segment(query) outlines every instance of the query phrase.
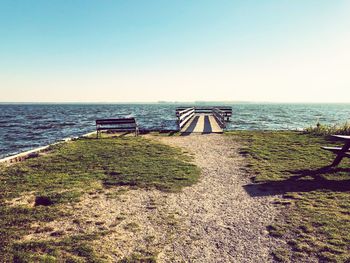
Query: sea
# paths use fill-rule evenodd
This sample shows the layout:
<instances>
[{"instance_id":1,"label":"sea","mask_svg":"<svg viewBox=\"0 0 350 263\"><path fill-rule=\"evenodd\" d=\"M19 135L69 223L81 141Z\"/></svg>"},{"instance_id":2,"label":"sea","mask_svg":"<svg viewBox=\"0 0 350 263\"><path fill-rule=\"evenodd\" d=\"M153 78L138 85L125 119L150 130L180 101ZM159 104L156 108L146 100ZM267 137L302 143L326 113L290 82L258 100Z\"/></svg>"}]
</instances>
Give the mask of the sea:
<instances>
[{"instance_id":1,"label":"sea","mask_svg":"<svg viewBox=\"0 0 350 263\"><path fill-rule=\"evenodd\" d=\"M175 109L180 106L203 106L203 103L191 104L163 103L155 103L151 104L0 104L0 158L8 156L34 148L56 142L65 138L78 136L95 130L95 120L101 118L135 117L141 129L148 130L173 130L177 129ZM301 130L307 127L316 125L317 121L323 124L341 124L350 120L350 104L289 104L267 103L205 103L204 107L218 105L223 106L233 106L233 115L231 120L227 125L227 130Z\"/></svg>"}]
</instances>

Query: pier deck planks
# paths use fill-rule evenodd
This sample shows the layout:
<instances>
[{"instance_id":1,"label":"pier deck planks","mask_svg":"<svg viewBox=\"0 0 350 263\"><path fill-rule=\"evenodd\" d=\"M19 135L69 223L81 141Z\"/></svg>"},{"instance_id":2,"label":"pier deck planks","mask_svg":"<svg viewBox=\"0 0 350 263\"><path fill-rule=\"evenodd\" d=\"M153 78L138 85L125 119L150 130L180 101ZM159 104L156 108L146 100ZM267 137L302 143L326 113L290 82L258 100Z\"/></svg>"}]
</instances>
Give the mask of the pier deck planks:
<instances>
[{"instance_id":1,"label":"pier deck planks","mask_svg":"<svg viewBox=\"0 0 350 263\"><path fill-rule=\"evenodd\" d=\"M209 114L195 114L181 130L180 132L183 133L221 133L224 131L223 130L219 125L213 115Z\"/></svg>"}]
</instances>

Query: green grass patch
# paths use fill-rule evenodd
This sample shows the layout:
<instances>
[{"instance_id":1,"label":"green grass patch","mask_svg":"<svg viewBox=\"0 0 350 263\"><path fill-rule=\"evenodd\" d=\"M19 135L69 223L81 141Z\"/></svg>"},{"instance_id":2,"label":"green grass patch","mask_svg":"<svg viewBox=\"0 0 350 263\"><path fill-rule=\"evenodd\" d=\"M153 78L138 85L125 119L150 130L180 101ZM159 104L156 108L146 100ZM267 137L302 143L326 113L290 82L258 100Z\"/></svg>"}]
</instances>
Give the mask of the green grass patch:
<instances>
[{"instance_id":1,"label":"green grass patch","mask_svg":"<svg viewBox=\"0 0 350 263\"><path fill-rule=\"evenodd\" d=\"M327 169L323 168L331 163L335 156L331 153L320 149L321 146L338 144L323 137L303 133L282 131L266 132L243 131L227 133L235 136L242 141L241 153L248 158L248 168L252 175L253 183L244 187L251 196L278 195L283 195L283 199L274 202L284 211L274 225L266 227L271 235L277 238L283 238L287 240L292 253L281 249L274 252L275 258L282 261L300 262L312 257L316 258L322 262L350 262L350 166L349 159L345 158L341 164L336 168Z\"/></svg>"},{"instance_id":2,"label":"green grass patch","mask_svg":"<svg viewBox=\"0 0 350 263\"><path fill-rule=\"evenodd\" d=\"M107 262L102 259L95 253L93 248L89 242L94 240L98 238L98 235L91 234L93 235L83 235L65 238L61 240L55 241L52 240L48 241L29 241L18 243L13 246L14 253L13 254L13 262L18 262L28 263L41 262Z\"/></svg>"},{"instance_id":3,"label":"green grass patch","mask_svg":"<svg viewBox=\"0 0 350 263\"><path fill-rule=\"evenodd\" d=\"M103 188L117 187L121 185L148 189L155 188L164 191L178 191L197 182L200 172L199 168L190 163L191 159L179 149L170 147L141 137L120 137L99 139L87 138L52 146L49 154L20 163L6 167L0 165L0 256L4 261L29 262L52 262L69 256L69 262L76 262L94 260L97 256L87 248L89 241L82 238L73 237L66 240L26 244L19 241L21 237L29 232L31 223L47 222L67 215L62 208L67 203L78 202L83 193L103 191ZM35 200L33 205L9 205L8 201L30 194L35 194ZM75 251L68 250L71 245Z\"/></svg>"}]
</instances>

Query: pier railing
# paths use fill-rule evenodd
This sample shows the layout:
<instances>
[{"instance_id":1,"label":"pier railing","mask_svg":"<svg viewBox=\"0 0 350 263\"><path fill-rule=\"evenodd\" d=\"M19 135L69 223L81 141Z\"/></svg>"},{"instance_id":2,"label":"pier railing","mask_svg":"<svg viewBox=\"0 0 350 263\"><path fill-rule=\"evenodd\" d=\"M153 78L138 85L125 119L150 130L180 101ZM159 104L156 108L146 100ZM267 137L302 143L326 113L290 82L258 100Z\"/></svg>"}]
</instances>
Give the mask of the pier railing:
<instances>
[{"instance_id":1,"label":"pier railing","mask_svg":"<svg viewBox=\"0 0 350 263\"><path fill-rule=\"evenodd\" d=\"M185 106L181 106L183 107L178 107L176 108L176 112L178 128L180 130L197 114L202 115L206 115L206 116L210 115L214 117L221 129L225 129L226 128L226 124L229 120L232 115L232 107L228 106L197 106L193 107Z\"/></svg>"},{"instance_id":2,"label":"pier railing","mask_svg":"<svg viewBox=\"0 0 350 263\"><path fill-rule=\"evenodd\" d=\"M194 116L195 112L195 108L193 107L190 108L182 109L178 111L176 111L177 119L179 120L177 120L179 128L180 129L182 129L190 119Z\"/></svg>"},{"instance_id":3,"label":"pier railing","mask_svg":"<svg viewBox=\"0 0 350 263\"><path fill-rule=\"evenodd\" d=\"M212 113L214 117L217 121L220 127L224 129L225 127L226 129L226 124L225 119L226 115L225 112L217 108L213 108L212 111Z\"/></svg>"},{"instance_id":4,"label":"pier railing","mask_svg":"<svg viewBox=\"0 0 350 263\"><path fill-rule=\"evenodd\" d=\"M198 106L194 107L196 113L212 114L212 110L215 108L216 108L224 112L225 117L226 121L229 121L232 116L232 107L228 106ZM178 112L189 108L190 107L181 106L183 107L178 107L176 108L176 112Z\"/></svg>"}]
</instances>

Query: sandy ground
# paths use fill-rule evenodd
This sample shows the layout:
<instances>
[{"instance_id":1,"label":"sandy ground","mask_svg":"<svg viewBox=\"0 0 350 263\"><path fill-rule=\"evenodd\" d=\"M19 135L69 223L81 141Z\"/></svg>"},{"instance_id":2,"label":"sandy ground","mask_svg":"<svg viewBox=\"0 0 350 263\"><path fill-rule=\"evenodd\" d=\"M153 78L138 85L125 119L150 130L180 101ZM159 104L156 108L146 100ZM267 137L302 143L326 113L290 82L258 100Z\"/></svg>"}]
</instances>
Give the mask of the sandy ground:
<instances>
[{"instance_id":1,"label":"sandy ground","mask_svg":"<svg viewBox=\"0 0 350 263\"><path fill-rule=\"evenodd\" d=\"M67 235L107 231L100 239L95 241L97 252L102 254L112 262L135 255L141 256L156 255L157 262L272 262L271 251L276 245L276 241L270 238L265 227L272 223L278 212L272 204L274 197L252 197L244 190L243 186L249 183L249 174L246 174L244 159L239 155L239 145L233 137L217 134L199 135L159 137L151 138L173 146L179 147L194 154L194 161L202 170L200 182L177 193L166 193L155 190L128 189L124 193L123 188L103 190L99 192L87 194L81 202L69 208L72 213L70 218L60 221L51 222L44 226L36 227L52 230L48 232L36 230L25 239L55 238L59 235Z\"/></svg>"}]
</instances>

